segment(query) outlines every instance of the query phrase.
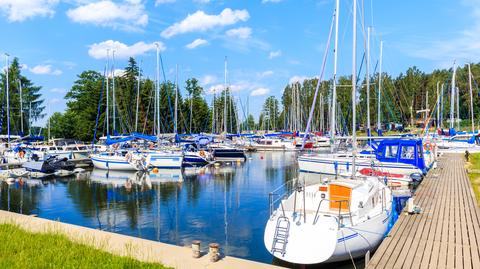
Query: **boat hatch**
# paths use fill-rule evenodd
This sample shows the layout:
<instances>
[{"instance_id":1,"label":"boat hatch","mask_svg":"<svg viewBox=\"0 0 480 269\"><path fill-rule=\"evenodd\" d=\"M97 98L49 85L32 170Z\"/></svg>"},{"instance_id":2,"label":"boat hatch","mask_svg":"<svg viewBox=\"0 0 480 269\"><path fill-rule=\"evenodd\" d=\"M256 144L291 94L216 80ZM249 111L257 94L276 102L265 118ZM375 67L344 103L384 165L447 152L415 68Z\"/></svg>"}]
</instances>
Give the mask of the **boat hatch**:
<instances>
[{"instance_id":1,"label":"boat hatch","mask_svg":"<svg viewBox=\"0 0 480 269\"><path fill-rule=\"evenodd\" d=\"M330 184L329 188L330 206L330 210L335 210L348 211L349 209L351 199L351 195L352 191L351 187L335 184Z\"/></svg>"}]
</instances>

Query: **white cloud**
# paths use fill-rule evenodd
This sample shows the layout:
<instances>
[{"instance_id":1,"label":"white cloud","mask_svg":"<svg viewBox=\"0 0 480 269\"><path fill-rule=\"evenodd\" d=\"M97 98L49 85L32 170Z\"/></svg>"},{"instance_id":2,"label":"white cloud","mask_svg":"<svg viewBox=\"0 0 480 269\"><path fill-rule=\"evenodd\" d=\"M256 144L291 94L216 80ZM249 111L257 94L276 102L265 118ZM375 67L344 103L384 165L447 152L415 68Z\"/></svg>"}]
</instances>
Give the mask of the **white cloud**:
<instances>
[{"instance_id":1,"label":"white cloud","mask_svg":"<svg viewBox=\"0 0 480 269\"><path fill-rule=\"evenodd\" d=\"M216 27L231 25L236 23L240 21L244 21L248 20L250 16L247 10L233 10L229 8L225 8L219 15L208 15L202 11L198 11L192 14L189 14L185 19L170 26L161 33L161 36L165 38L169 38L179 34L187 33L192 32L201 32L209 30Z\"/></svg>"},{"instance_id":2,"label":"white cloud","mask_svg":"<svg viewBox=\"0 0 480 269\"><path fill-rule=\"evenodd\" d=\"M304 76L300 76L296 75L292 77L291 77L289 81L289 84L298 83L304 83L302 82L308 79L310 79L310 77Z\"/></svg>"},{"instance_id":3,"label":"white cloud","mask_svg":"<svg viewBox=\"0 0 480 269\"><path fill-rule=\"evenodd\" d=\"M57 98L53 98L49 100L49 104L55 104L60 102L61 100Z\"/></svg>"},{"instance_id":4,"label":"white cloud","mask_svg":"<svg viewBox=\"0 0 480 269\"><path fill-rule=\"evenodd\" d=\"M192 42L186 45L185 47L189 49L193 49L203 45L207 45L208 43L208 41L198 38L200 39L196 39Z\"/></svg>"},{"instance_id":5,"label":"white cloud","mask_svg":"<svg viewBox=\"0 0 480 269\"><path fill-rule=\"evenodd\" d=\"M270 89L266 88L260 88L253 90L250 94L250 96L261 96L266 95L270 93Z\"/></svg>"},{"instance_id":6,"label":"white cloud","mask_svg":"<svg viewBox=\"0 0 480 269\"><path fill-rule=\"evenodd\" d=\"M54 88L50 89L50 92L55 93L65 94L67 91L66 89L60 88Z\"/></svg>"},{"instance_id":7,"label":"white cloud","mask_svg":"<svg viewBox=\"0 0 480 269\"><path fill-rule=\"evenodd\" d=\"M58 69L55 69L51 66L53 65L38 65L31 68L28 70L34 74L41 75L61 75L62 73L62 71Z\"/></svg>"},{"instance_id":8,"label":"white cloud","mask_svg":"<svg viewBox=\"0 0 480 269\"><path fill-rule=\"evenodd\" d=\"M200 81L200 84L204 86L207 86L217 82L217 77L213 75L206 75L202 77Z\"/></svg>"},{"instance_id":9,"label":"white cloud","mask_svg":"<svg viewBox=\"0 0 480 269\"><path fill-rule=\"evenodd\" d=\"M240 81L235 83L228 85L230 91L234 92L238 92L248 90L252 90L257 87L259 87L257 85L252 83L253 82L245 81ZM208 94L212 94L215 92L218 94L222 92L224 89L224 84L217 84L209 87L207 91Z\"/></svg>"},{"instance_id":10,"label":"white cloud","mask_svg":"<svg viewBox=\"0 0 480 269\"><path fill-rule=\"evenodd\" d=\"M229 37L233 37L242 39L246 39L250 38L252 33L252 29L248 27L241 27L239 28L231 29L226 32L226 35Z\"/></svg>"},{"instance_id":11,"label":"white cloud","mask_svg":"<svg viewBox=\"0 0 480 269\"><path fill-rule=\"evenodd\" d=\"M176 0L156 0L155 2L155 6L157 6L163 4L167 4L176 2Z\"/></svg>"},{"instance_id":12,"label":"white cloud","mask_svg":"<svg viewBox=\"0 0 480 269\"><path fill-rule=\"evenodd\" d=\"M271 59L281 56L282 53L281 50L276 50L278 51L271 51L269 54L269 59Z\"/></svg>"},{"instance_id":13,"label":"white cloud","mask_svg":"<svg viewBox=\"0 0 480 269\"><path fill-rule=\"evenodd\" d=\"M103 1L89 3L67 11L67 15L72 21L83 24L92 24L107 27L118 28L124 30L136 30L147 25L148 23L148 16L146 12L144 4L141 0L125 0L121 3L116 3L109 0L105 0Z\"/></svg>"},{"instance_id":14,"label":"white cloud","mask_svg":"<svg viewBox=\"0 0 480 269\"><path fill-rule=\"evenodd\" d=\"M32 18L36 16L47 17L51 17L55 14L54 7L58 4L59 0L0 0L0 12L7 16L8 21L13 22L21 22L27 19Z\"/></svg>"},{"instance_id":15,"label":"white cloud","mask_svg":"<svg viewBox=\"0 0 480 269\"><path fill-rule=\"evenodd\" d=\"M263 78L263 77L267 77L272 75L275 73L271 70L266 70L268 71L265 71L259 74L259 76Z\"/></svg>"},{"instance_id":16,"label":"white cloud","mask_svg":"<svg viewBox=\"0 0 480 269\"><path fill-rule=\"evenodd\" d=\"M112 50L115 50L115 57L121 59L125 59L129 57L134 57L138 55L142 55L149 51L156 50L156 43L146 43L142 41L129 46L125 44L118 41L108 40L99 43L95 43L89 46L88 54L92 57L96 59L103 59L107 57L107 49L110 49L110 55L112 55ZM159 45L160 51L164 51L166 48L162 42L157 42Z\"/></svg>"},{"instance_id":17,"label":"white cloud","mask_svg":"<svg viewBox=\"0 0 480 269\"><path fill-rule=\"evenodd\" d=\"M262 4L269 3L278 3L282 1L283 0L262 0Z\"/></svg>"},{"instance_id":18,"label":"white cloud","mask_svg":"<svg viewBox=\"0 0 480 269\"><path fill-rule=\"evenodd\" d=\"M432 61L436 61L436 65L443 68L447 68L452 67L454 59L468 62L472 61L476 62L480 60L480 37L478 34L480 31L480 0L463 0L458 2L465 6L469 12L464 14L470 23L463 29L456 29L456 35L451 35L446 38L439 38L438 35L426 36L415 38L409 38L408 42L403 42L397 46L408 55L418 58L425 59Z\"/></svg>"}]
</instances>

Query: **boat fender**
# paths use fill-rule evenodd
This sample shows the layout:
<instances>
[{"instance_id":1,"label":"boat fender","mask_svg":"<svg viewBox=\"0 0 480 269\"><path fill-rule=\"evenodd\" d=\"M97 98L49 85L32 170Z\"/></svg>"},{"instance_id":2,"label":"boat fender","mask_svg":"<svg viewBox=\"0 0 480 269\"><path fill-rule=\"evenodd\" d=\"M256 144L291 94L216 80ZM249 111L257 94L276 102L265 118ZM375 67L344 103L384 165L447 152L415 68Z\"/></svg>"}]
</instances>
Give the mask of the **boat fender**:
<instances>
[{"instance_id":1,"label":"boat fender","mask_svg":"<svg viewBox=\"0 0 480 269\"><path fill-rule=\"evenodd\" d=\"M125 156L125 158L129 163L131 161L132 157L131 153L127 153Z\"/></svg>"}]
</instances>

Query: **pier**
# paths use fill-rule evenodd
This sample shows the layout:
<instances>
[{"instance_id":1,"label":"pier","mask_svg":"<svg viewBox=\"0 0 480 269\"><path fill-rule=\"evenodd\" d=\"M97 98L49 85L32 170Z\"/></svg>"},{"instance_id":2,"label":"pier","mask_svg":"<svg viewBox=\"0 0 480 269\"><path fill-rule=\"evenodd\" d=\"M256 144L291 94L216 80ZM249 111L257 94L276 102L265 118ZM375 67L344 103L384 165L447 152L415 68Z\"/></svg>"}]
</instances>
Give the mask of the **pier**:
<instances>
[{"instance_id":1,"label":"pier","mask_svg":"<svg viewBox=\"0 0 480 269\"><path fill-rule=\"evenodd\" d=\"M431 171L419 186L414 197L414 203L422 208L420 214L410 215L404 211L388 235L374 254L366 268L370 269L379 268L480 268L480 211L465 168L465 160L462 154L451 154L440 157L437 169Z\"/></svg>"},{"instance_id":2,"label":"pier","mask_svg":"<svg viewBox=\"0 0 480 269\"><path fill-rule=\"evenodd\" d=\"M154 262L178 269L185 268L236 268L241 269L245 268L260 269L272 269L281 267L228 256L220 256L220 260L216 262L212 262L206 249L209 242L202 242L202 248L199 258L193 258L192 249L188 247L184 247L118 234L80 226L24 215L6 211L0 210L0 223L14 224L27 231L38 233L43 233L64 234L72 241L90 246L106 251L115 255L126 256L145 262Z\"/></svg>"}]
</instances>

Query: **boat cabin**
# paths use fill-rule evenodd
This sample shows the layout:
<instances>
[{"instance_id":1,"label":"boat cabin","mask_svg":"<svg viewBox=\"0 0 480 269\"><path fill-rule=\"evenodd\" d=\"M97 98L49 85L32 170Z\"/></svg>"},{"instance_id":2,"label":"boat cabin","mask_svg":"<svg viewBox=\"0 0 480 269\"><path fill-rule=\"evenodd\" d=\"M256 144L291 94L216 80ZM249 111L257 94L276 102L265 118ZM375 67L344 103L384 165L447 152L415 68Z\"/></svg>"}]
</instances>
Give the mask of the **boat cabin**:
<instances>
[{"instance_id":1,"label":"boat cabin","mask_svg":"<svg viewBox=\"0 0 480 269\"><path fill-rule=\"evenodd\" d=\"M409 164L414 166L418 168L426 173L427 168L426 168L423 149L423 144L421 139L384 139L386 140L374 141L370 142L370 146L375 150L376 159L382 162L399 163Z\"/></svg>"}]
</instances>

